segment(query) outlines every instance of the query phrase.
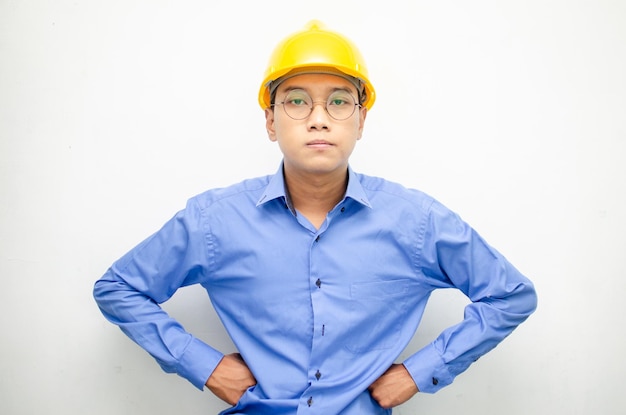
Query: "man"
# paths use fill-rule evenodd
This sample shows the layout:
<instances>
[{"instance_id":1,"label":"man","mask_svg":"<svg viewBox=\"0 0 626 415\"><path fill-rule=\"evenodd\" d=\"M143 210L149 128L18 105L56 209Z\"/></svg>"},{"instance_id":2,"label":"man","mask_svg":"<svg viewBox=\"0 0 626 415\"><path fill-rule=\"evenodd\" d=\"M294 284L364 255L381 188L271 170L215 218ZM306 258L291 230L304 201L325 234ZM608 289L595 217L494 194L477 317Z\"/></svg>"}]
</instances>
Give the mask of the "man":
<instances>
[{"instance_id":1,"label":"man","mask_svg":"<svg viewBox=\"0 0 626 415\"><path fill-rule=\"evenodd\" d=\"M233 406L222 414L388 414L419 391L432 393L445 386L483 354L492 349L536 309L536 296L532 283L455 214L429 196L382 179L358 174L349 167L349 158L362 133L366 116L376 97L361 54L349 40L313 21L303 30L286 38L273 52L259 95L270 140L278 144L284 158L277 173L197 195L164 227L115 263L95 285L94 295L104 315L153 356L165 371L178 373L202 390L204 386ZM225 355L188 333L159 307L181 286L202 284L239 352ZM470 300L464 319L400 364L395 362L416 331L431 291L450 287L460 289Z\"/></svg>"}]
</instances>

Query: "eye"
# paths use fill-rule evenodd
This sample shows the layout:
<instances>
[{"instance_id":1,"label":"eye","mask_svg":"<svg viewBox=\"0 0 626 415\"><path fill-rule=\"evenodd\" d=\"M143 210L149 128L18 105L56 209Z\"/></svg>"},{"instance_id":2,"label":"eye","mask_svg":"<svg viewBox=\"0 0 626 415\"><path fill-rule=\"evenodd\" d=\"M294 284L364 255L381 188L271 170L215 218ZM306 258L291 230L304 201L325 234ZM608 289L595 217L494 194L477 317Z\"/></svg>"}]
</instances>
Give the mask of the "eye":
<instances>
[{"instance_id":1,"label":"eye","mask_svg":"<svg viewBox=\"0 0 626 415\"><path fill-rule=\"evenodd\" d=\"M289 92L285 98L284 102L288 105L296 107L301 106L308 106L311 100L309 96L304 91L300 90L294 90Z\"/></svg>"},{"instance_id":2,"label":"eye","mask_svg":"<svg viewBox=\"0 0 626 415\"><path fill-rule=\"evenodd\" d=\"M288 103L292 105L299 106L306 105L306 101L304 99L300 98L293 98L289 100Z\"/></svg>"},{"instance_id":3,"label":"eye","mask_svg":"<svg viewBox=\"0 0 626 415\"><path fill-rule=\"evenodd\" d=\"M346 93L341 92L339 93L335 93L328 97L328 105L331 106L343 106L352 104L354 101L350 95Z\"/></svg>"}]
</instances>

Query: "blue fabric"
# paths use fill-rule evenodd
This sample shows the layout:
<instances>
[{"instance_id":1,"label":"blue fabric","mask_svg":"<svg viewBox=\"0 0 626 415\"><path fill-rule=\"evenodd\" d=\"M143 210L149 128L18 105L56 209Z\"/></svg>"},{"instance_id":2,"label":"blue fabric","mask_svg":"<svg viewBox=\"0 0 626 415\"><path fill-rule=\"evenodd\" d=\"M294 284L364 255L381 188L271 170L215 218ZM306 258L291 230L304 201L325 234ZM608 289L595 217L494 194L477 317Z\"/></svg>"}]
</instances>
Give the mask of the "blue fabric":
<instances>
[{"instance_id":1,"label":"blue fabric","mask_svg":"<svg viewBox=\"0 0 626 415\"><path fill-rule=\"evenodd\" d=\"M259 383L247 391L238 405L223 414L290 414L303 413L342 414L390 414L373 401L366 389L397 359L416 331L431 291L440 288L458 287L471 300L460 323L443 331L434 341L403 362L421 392L432 393L449 384L474 361L494 347L535 310L537 298L532 284L458 216L427 195L382 179L358 174L349 169L349 180L345 198L330 212L319 231L289 205L281 169L274 175L249 180L226 188L210 190L189 200L186 208L174 216L165 226L115 263L95 285L94 295L104 315L153 356L165 371L179 373L201 390L223 354L189 334L158 306L183 286L199 283L206 289L220 319Z\"/></svg>"}]
</instances>

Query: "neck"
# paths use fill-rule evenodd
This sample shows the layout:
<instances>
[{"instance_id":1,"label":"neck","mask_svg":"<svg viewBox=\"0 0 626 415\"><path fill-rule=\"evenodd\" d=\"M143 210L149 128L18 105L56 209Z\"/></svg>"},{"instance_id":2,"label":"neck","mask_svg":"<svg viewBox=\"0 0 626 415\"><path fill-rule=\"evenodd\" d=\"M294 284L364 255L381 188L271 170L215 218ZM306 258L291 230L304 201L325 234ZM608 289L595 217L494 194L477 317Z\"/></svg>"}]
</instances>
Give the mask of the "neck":
<instances>
[{"instance_id":1,"label":"neck","mask_svg":"<svg viewBox=\"0 0 626 415\"><path fill-rule=\"evenodd\" d=\"M324 221L328 212L344 197L348 180L347 169L322 175L305 175L292 172L285 168L284 175L289 196L294 207L318 228Z\"/></svg>"}]
</instances>

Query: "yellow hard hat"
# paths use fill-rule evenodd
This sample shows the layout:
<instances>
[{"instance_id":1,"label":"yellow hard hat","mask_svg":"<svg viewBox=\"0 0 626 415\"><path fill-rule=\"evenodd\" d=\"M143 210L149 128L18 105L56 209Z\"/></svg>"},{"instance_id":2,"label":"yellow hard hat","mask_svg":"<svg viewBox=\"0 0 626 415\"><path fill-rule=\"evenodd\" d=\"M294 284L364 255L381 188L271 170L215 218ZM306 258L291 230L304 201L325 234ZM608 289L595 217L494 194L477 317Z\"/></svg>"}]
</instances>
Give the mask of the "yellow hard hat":
<instances>
[{"instance_id":1,"label":"yellow hard hat","mask_svg":"<svg viewBox=\"0 0 626 415\"><path fill-rule=\"evenodd\" d=\"M279 43L271 55L259 93L259 104L264 109L270 108L270 89L273 82L293 71L306 72L306 68L311 68L311 72L337 71L359 80L363 87L364 100L361 104L369 110L373 106L375 99L375 91L368 78L368 71L361 53L351 41L342 35L329 30L318 20L311 20L304 29L289 36Z\"/></svg>"}]
</instances>

